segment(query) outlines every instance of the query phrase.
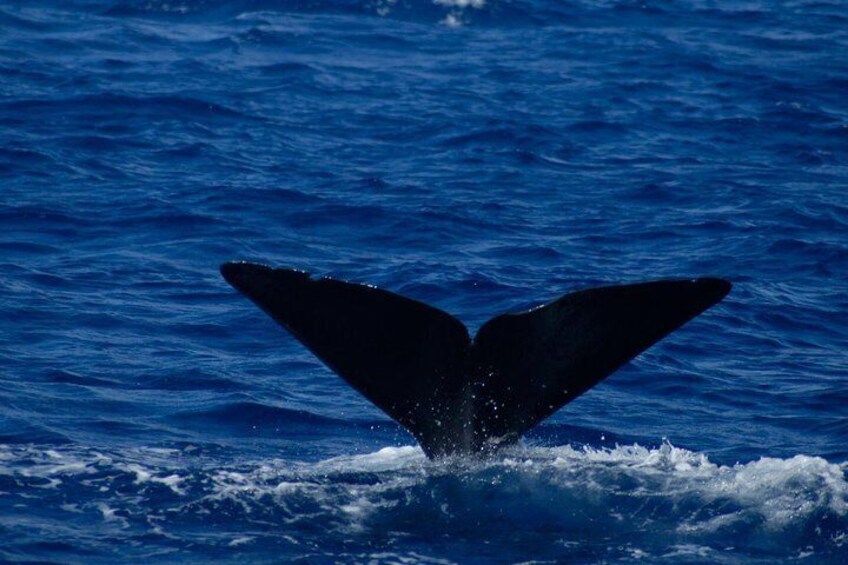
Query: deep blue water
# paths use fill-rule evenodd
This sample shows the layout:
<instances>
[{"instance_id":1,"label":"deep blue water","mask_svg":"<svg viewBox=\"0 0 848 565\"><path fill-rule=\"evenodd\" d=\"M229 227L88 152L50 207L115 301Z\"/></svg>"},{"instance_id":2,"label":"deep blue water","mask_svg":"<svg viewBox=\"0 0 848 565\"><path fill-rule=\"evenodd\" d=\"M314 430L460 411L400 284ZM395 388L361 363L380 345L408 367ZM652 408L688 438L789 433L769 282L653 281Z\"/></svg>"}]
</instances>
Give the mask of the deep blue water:
<instances>
[{"instance_id":1,"label":"deep blue water","mask_svg":"<svg viewBox=\"0 0 848 565\"><path fill-rule=\"evenodd\" d=\"M355 0L48 0L27 3L2 0L0 4L0 561L64 562L628 562L846 562L848 555L848 5L843 1ZM476 328L496 313L523 309L583 287L668 277L723 276L735 284L732 295L549 419L522 443L490 459L428 462L409 435L358 395L220 278L217 265L230 259L249 259L378 285L433 304Z\"/></svg>"}]
</instances>

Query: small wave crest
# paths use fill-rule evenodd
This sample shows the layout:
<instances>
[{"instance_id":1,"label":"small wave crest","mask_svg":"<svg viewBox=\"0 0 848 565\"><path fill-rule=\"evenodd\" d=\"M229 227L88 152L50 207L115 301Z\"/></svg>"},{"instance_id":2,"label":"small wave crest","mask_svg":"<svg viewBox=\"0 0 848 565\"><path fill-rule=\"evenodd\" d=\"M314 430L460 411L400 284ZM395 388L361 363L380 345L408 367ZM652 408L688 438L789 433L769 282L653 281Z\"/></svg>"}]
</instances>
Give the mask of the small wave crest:
<instances>
[{"instance_id":1,"label":"small wave crest","mask_svg":"<svg viewBox=\"0 0 848 565\"><path fill-rule=\"evenodd\" d=\"M292 1L282 4L265 0L242 0L235 2L210 2L203 0L186 0L174 2L170 0L118 2L103 9L104 14L114 17L138 16L162 18L189 18L212 14L237 14L241 17L287 12L361 14L433 21L452 27L458 27L481 15L488 19L507 10L516 11L512 3L491 7L492 2L485 0L374 0L366 2L351 0L324 0Z\"/></svg>"}]
</instances>

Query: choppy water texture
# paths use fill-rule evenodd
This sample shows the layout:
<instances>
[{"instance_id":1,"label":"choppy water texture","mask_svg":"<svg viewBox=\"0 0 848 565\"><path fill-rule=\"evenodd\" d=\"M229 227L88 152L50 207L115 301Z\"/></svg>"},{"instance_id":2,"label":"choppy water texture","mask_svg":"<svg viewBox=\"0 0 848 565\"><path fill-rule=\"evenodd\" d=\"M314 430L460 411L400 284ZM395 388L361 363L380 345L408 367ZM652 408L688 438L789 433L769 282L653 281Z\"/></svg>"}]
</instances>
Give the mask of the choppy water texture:
<instances>
[{"instance_id":1,"label":"choppy water texture","mask_svg":"<svg viewBox=\"0 0 848 565\"><path fill-rule=\"evenodd\" d=\"M844 1L322 0L275 2L270 0L0 1L0 560L51 562L557 562L846 562L848 543L848 8ZM526 441L488 460L427 461L408 435L345 385L220 278L216 266L229 259L250 259L379 285L439 306L475 328L497 312L523 309L586 286L669 277L724 276L736 283L730 297L541 425Z\"/></svg>"}]
</instances>

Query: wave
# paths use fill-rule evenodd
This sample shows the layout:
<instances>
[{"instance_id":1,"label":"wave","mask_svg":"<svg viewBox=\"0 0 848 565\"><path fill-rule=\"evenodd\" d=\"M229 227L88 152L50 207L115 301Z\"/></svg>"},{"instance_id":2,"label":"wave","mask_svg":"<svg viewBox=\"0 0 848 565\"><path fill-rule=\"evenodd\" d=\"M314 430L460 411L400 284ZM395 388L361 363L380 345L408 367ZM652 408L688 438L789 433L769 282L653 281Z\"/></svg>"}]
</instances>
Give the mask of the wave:
<instances>
[{"instance_id":1,"label":"wave","mask_svg":"<svg viewBox=\"0 0 848 565\"><path fill-rule=\"evenodd\" d=\"M770 11L758 8L740 7L731 2L670 2L650 5L640 2L581 0L566 3L553 0L291 0L284 2L264 0L51 0L63 15L69 9L86 12L97 18L129 18L189 22L228 18L255 21L261 25L273 20L278 15L298 14L367 17L435 24L451 27L470 25L499 26L590 26L627 19L630 25L664 25L695 21L737 26L744 32L741 36L754 50L782 50L793 51L814 49L824 38L820 36L797 34L786 36L774 33L774 28L787 23ZM65 18L42 12L0 10L0 25L25 31L56 30L69 26ZM803 0L795 4L811 17L836 22L848 21L840 9L839 3L822 3L815 0ZM127 33L132 36L137 30L130 29Z\"/></svg>"},{"instance_id":2,"label":"wave","mask_svg":"<svg viewBox=\"0 0 848 565\"><path fill-rule=\"evenodd\" d=\"M262 539L283 556L307 558L320 547L324 558L346 554L362 557L375 548L391 550L399 539L409 548L420 542L431 553L450 543L454 557L473 546L478 557L489 537L501 537L502 559L517 559L528 550L538 559L615 558L689 556L720 562L810 556L826 561L846 555L848 536L848 463L839 464L803 454L784 459L766 458L730 465L715 464L704 454L681 449L667 442L653 449L637 444L604 448L515 446L490 459L456 458L438 462L428 461L418 447L388 447L368 454L338 457L313 463L273 459L223 463L219 453L203 453L193 446L106 451L70 446L43 448L0 444L0 488L10 502L27 496L56 498L58 492L73 492L75 503L47 519L64 521L67 535L91 526L91 520L120 526L109 533L117 539L147 534L149 544L197 543L220 544L222 540L193 538L196 527L203 526L214 536L224 536L229 547ZM568 543L549 543L558 538Z\"/></svg>"},{"instance_id":3,"label":"wave","mask_svg":"<svg viewBox=\"0 0 848 565\"><path fill-rule=\"evenodd\" d=\"M408 17L412 16L444 19L446 23L459 23L466 11L488 12L493 2L484 0L374 0L367 2L356 0L297 0L281 3L270 0L242 0L234 2L223 0L187 0L174 2L170 0L140 0L127 2L117 2L100 10L108 16L187 17L209 14L246 14L284 12L307 13L339 13L382 16Z\"/></svg>"},{"instance_id":4,"label":"wave","mask_svg":"<svg viewBox=\"0 0 848 565\"><path fill-rule=\"evenodd\" d=\"M232 120L237 119L254 119L224 105L189 96L133 96L109 93L96 94L59 98L26 100L21 99L0 103L0 111L10 113L38 112L47 115L52 113L66 115L70 110L85 115L110 115L116 112L125 112L128 116L137 117L171 116L186 120L202 118L207 119ZM88 136L82 141L89 145L95 144L99 145L112 142L110 138Z\"/></svg>"},{"instance_id":5,"label":"wave","mask_svg":"<svg viewBox=\"0 0 848 565\"><path fill-rule=\"evenodd\" d=\"M207 409L182 411L167 418L183 427L207 430L211 428L227 430L228 434L237 433L248 433L253 436L260 435L278 436L282 434L286 437L301 435L314 438L316 434L329 433L338 433L339 429L356 436L357 432L388 431L398 429L397 425L387 420L371 421L362 420L358 421L344 420L317 414L303 410L264 405L256 402L244 401L229 403Z\"/></svg>"},{"instance_id":6,"label":"wave","mask_svg":"<svg viewBox=\"0 0 848 565\"><path fill-rule=\"evenodd\" d=\"M336 14L377 17L432 22L454 27L469 24L522 25L567 25L606 18L630 17L634 23L671 17L728 22L740 26L773 25L772 17L768 10L738 6L731 2L672 2L650 5L640 2L581 0L565 3L554 0L534 1L522 0L290 0L283 2L272 0L130 0L119 1L64 0L61 5L87 10L99 16L116 17L140 17L156 19L194 19L215 16L253 18L257 15L280 13ZM804 35L785 37L764 32L748 39L757 45L769 48L798 49L810 42ZM797 7L813 12L814 16L825 17L835 21L846 21L839 9L839 3L823 3L812 0L802 0ZM23 28L40 28L57 24L36 19L30 15L14 14L0 11L0 21Z\"/></svg>"},{"instance_id":7,"label":"wave","mask_svg":"<svg viewBox=\"0 0 848 565\"><path fill-rule=\"evenodd\" d=\"M172 418L180 421L200 423L214 423L220 425L230 425L241 427L254 428L258 425L275 427L301 425L308 428L324 425L342 424L343 422L320 416L306 411L274 407L252 402L236 402L205 410L187 411L176 414Z\"/></svg>"}]
</instances>

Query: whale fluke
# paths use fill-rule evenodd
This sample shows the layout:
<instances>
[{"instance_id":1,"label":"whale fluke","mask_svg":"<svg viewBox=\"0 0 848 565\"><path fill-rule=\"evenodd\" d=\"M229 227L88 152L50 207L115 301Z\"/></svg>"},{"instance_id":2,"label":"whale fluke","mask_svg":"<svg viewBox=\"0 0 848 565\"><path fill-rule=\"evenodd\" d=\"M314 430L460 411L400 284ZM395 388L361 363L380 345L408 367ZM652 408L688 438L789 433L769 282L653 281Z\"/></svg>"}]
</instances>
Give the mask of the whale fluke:
<instances>
[{"instance_id":1,"label":"whale fluke","mask_svg":"<svg viewBox=\"0 0 848 565\"><path fill-rule=\"evenodd\" d=\"M311 278L307 272L232 261L221 266L223 277L270 315L336 373L415 436L428 457L485 451L518 439L525 432L617 370L622 365L723 298L730 291L731 283L720 279L669 280L589 289L567 294L547 304L522 313L499 315L483 325L473 340L460 320L436 308L376 287L325 278Z\"/></svg>"}]
</instances>

